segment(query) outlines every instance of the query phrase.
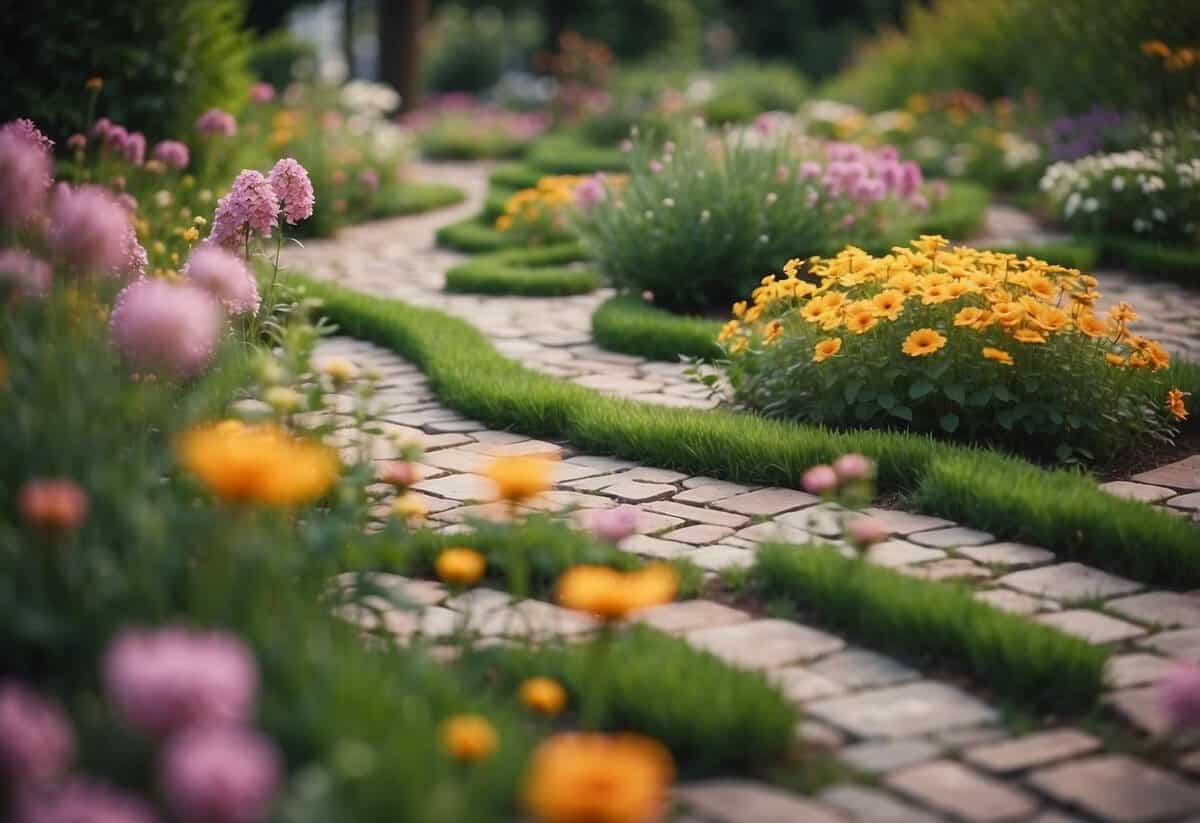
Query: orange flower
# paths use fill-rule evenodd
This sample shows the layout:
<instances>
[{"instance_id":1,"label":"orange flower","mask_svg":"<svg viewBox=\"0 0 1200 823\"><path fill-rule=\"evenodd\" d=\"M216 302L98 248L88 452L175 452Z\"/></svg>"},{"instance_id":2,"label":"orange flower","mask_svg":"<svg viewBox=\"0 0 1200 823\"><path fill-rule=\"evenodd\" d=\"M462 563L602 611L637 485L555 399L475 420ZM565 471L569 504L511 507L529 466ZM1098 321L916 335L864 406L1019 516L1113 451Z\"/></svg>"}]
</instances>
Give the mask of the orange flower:
<instances>
[{"instance_id":1,"label":"orange flower","mask_svg":"<svg viewBox=\"0 0 1200 823\"><path fill-rule=\"evenodd\" d=\"M1109 313L1110 317L1116 322L1123 325L1134 322L1138 320L1138 316L1128 302L1120 302L1110 308Z\"/></svg>"},{"instance_id":2,"label":"orange flower","mask_svg":"<svg viewBox=\"0 0 1200 823\"><path fill-rule=\"evenodd\" d=\"M472 549L463 547L444 549L438 556L435 563L436 574L444 582L462 585L472 585L482 577L486 569L486 560L481 553Z\"/></svg>"},{"instance_id":3,"label":"orange flower","mask_svg":"<svg viewBox=\"0 0 1200 823\"><path fill-rule=\"evenodd\" d=\"M560 714L566 705L567 697L565 689L555 680L544 677L535 677L525 680L521 685L519 691L519 698L526 707L535 712L551 716Z\"/></svg>"},{"instance_id":4,"label":"orange flower","mask_svg":"<svg viewBox=\"0 0 1200 823\"><path fill-rule=\"evenodd\" d=\"M490 756L497 749L498 742L495 730L488 720L480 715L460 714L449 718L441 725L441 742L446 751L455 759L465 762L475 762L483 760Z\"/></svg>"},{"instance_id":5,"label":"orange flower","mask_svg":"<svg viewBox=\"0 0 1200 823\"><path fill-rule=\"evenodd\" d=\"M887 289L876 295L871 301L876 315L894 321L900 315L905 299L905 294L896 289Z\"/></svg>"},{"instance_id":6,"label":"orange flower","mask_svg":"<svg viewBox=\"0 0 1200 823\"><path fill-rule=\"evenodd\" d=\"M1124 366L1126 363L1125 359L1114 353L1109 352L1105 354L1105 361L1111 366L1115 367Z\"/></svg>"},{"instance_id":7,"label":"orange flower","mask_svg":"<svg viewBox=\"0 0 1200 823\"><path fill-rule=\"evenodd\" d=\"M1018 302L1010 301L996 303L992 307L992 311L998 323L1005 327L1010 327L1018 325L1025 315L1025 307Z\"/></svg>"},{"instance_id":8,"label":"orange flower","mask_svg":"<svg viewBox=\"0 0 1200 823\"><path fill-rule=\"evenodd\" d=\"M678 574L672 566L660 562L632 572L622 572L607 566L580 565L569 568L557 582L557 601L567 608L590 613L604 620L619 620L635 610L663 604L672 601L678 589Z\"/></svg>"},{"instance_id":9,"label":"orange flower","mask_svg":"<svg viewBox=\"0 0 1200 823\"><path fill-rule=\"evenodd\" d=\"M985 346L982 350L982 354L985 359L1009 366L1013 365L1013 360L1010 354L1004 350Z\"/></svg>"},{"instance_id":10,"label":"orange flower","mask_svg":"<svg viewBox=\"0 0 1200 823\"><path fill-rule=\"evenodd\" d=\"M544 456L517 456L496 458L483 472L495 484L497 497L504 500L519 501L532 497L551 487L553 460Z\"/></svg>"},{"instance_id":11,"label":"orange flower","mask_svg":"<svg viewBox=\"0 0 1200 823\"><path fill-rule=\"evenodd\" d=\"M1167 399L1167 405L1169 412L1181 421L1188 419L1189 414L1183 399L1191 394L1183 392L1177 388L1173 388L1168 392Z\"/></svg>"},{"instance_id":12,"label":"orange flower","mask_svg":"<svg viewBox=\"0 0 1200 823\"><path fill-rule=\"evenodd\" d=\"M769 345L777 341L782 333L783 325L781 320L776 319L769 322L765 328L763 338L765 344Z\"/></svg>"},{"instance_id":13,"label":"orange flower","mask_svg":"<svg viewBox=\"0 0 1200 823\"><path fill-rule=\"evenodd\" d=\"M974 307L967 307L960 310L954 317L953 323L956 327L961 326L973 326L979 322L983 317L984 313L981 309Z\"/></svg>"},{"instance_id":14,"label":"orange flower","mask_svg":"<svg viewBox=\"0 0 1200 823\"><path fill-rule=\"evenodd\" d=\"M840 350L842 346L842 342L841 338L826 338L821 340L816 344L814 353L813 362L820 363L836 355Z\"/></svg>"},{"instance_id":15,"label":"orange flower","mask_svg":"<svg viewBox=\"0 0 1200 823\"><path fill-rule=\"evenodd\" d=\"M932 328L923 328L912 332L906 338L902 346L902 351L912 357L926 356L935 353L946 345L946 338Z\"/></svg>"},{"instance_id":16,"label":"orange flower","mask_svg":"<svg viewBox=\"0 0 1200 823\"><path fill-rule=\"evenodd\" d=\"M1089 337L1094 338L1105 336L1111 331L1108 323L1089 312L1081 312L1075 319L1076 328L1083 334Z\"/></svg>"},{"instance_id":17,"label":"orange flower","mask_svg":"<svg viewBox=\"0 0 1200 823\"><path fill-rule=\"evenodd\" d=\"M1029 344L1041 344L1046 342L1046 338L1041 333L1034 329L1026 328L1020 328L1012 334L1013 338L1019 342Z\"/></svg>"},{"instance_id":18,"label":"orange flower","mask_svg":"<svg viewBox=\"0 0 1200 823\"><path fill-rule=\"evenodd\" d=\"M874 314L873 309L859 307L848 312L845 319L845 323L847 330L860 334L864 333L874 327L878 321Z\"/></svg>"}]
</instances>

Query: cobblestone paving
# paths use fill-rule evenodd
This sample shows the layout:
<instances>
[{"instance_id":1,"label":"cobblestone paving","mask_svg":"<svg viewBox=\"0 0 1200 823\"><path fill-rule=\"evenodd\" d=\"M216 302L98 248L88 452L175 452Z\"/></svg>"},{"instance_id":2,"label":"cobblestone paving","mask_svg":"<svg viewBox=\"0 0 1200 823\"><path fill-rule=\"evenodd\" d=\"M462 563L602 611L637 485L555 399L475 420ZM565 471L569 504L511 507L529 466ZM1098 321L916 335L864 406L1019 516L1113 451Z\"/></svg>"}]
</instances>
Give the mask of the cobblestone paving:
<instances>
[{"instance_id":1,"label":"cobblestone paving","mask_svg":"<svg viewBox=\"0 0 1200 823\"><path fill-rule=\"evenodd\" d=\"M1189 775L1200 770L1200 752L1176 746L1163 766L1105 748L1105 743L1082 729L1056 725L1014 738L996 707L963 689L814 627L754 616L710 601L690 601L653 609L641 618L741 667L764 672L807 713L798 733L879 779L875 785L841 783L812 799L742 780L715 780L681 787L680 796L697 820L749 823L773 821L1008 820L1183 820L1200 812L1200 787ZM686 557L711 572L752 563L756 542L775 535L802 544L812 535L830 536L834 520L817 499L797 490L748 486L651 468L483 427L437 404L420 372L390 352L359 341L337 338L322 343L318 356L341 355L383 375L379 397L394 433L421 440L427 451L425 479L419 484L436 526L456 530L467 515L498 516L479 468L496 454L558 454L556 488L545 495L544 507L574 506L582 522L590 511L626 503L640 509L638 532L623 548L648 557ZM1106 706L1140 735L1160 735L1166 727L1149 686L1174 657L1200 660L1200 595L1160 592L1075 562L1061 562L1045 548L1010 543L939 518L875 509L892 526L893 538L871 550L870 560L919 577L970 580L982 600L1118 649L1107 674ZM359 227L331 243L315 243L289 260L292 266L358 289L450 311L475 323L511 356L537 368L608 391L660 402L701 403L686 393L676 370L598 351L587 336L587 317L598 296L548 301L451 296L438 291L442 271L459 257L432 248L432 228L475 210L482 188L477 171L443 166L437 176L471 189L469 204L452 211ZM502 593L483 591L451 599L436 583L384 577L424 606L424 613L389 613L385 624L399 635L448 633L464 619L483 635L582 632L589 623L548 603L510 604ZM1192 511L1200 509L1200 455L1113 486L1113 491ZM376 456L391 456L381 443Z\"/></svg>"}]
</instances>

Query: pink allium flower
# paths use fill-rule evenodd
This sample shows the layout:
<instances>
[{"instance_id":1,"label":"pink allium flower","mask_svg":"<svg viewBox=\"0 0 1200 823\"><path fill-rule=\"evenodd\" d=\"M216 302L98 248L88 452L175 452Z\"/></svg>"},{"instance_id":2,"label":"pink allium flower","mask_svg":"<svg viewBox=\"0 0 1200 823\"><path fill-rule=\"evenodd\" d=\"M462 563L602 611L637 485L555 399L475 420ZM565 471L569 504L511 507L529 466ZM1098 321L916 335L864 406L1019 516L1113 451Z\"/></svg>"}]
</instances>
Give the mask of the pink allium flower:
<instances>
[{"instance_id":1,"label":"pink allium flower","mask_svg":"<svg viewBox=\"0 0 1200 823\"><path fill-rule=\"evenodd\" d=\"M234 136L237 131L237 123L235 118L230 114L217 108L211 108L200 116L196 122L195 127L200 134L208 136L217 135L228 137Z\"/></svg>"},{"instance_id":2,"label":"pink allium flower","mask_svg":"<svg viewBox=\"0 0 1200 823\"><path fill-rule=\"evenodd\" d=\"M175 140L165 140L158 143L153 150L153 156L170 168L178 170L186 168L190 160L189 150L186 144Z\"/></svg>"},{"instance_id":3,"label":"pink allium flower","mask_svg":"<svg viewBox=\"0 0 1200 823\"><path fill-rule=\"evenodd\" d=\"M104 147L112 152L123 154L126 141L129 137L129 133L125 127L117 124L112 124L108 129L104 138Z\"/></svg>"},{"instance_id":4,"label":"pink allium flower","mask_svg":"<svg viewBox=\"0 0 1200 823\"><path fill-rule=\"evenodd\" d=\"M846 535L853 544L864 548L887 540L891 533L887 524L882 519L866 516L859 516L851 520L846 527Z\"/></svg>"},{"instance_id":5,"label":"pink allium flower","mask_svg":"<svg viewBox=\"0 0 1200 823\"><path fill-rule=\"evenodd\" d=\"M196 631L180 626L154 630L125 630L114 639L106 651L103 662L103 679L109 700L130 725L148 736L159 737L191 727L243 723L252 714L258 683L257 664L247 647L236 636L216 631Z\"/></svg>"},{"instance_id":6,"label":"pink allium flower","mask_svg":"<svg viewBox=\"0 0 1200 823\"><path fill-rule=\"evenodd\" d=\"M576 187L574 193L575 204L585 210L606 199L606 189L604 183L604 175L596 174L580 182Z\"/></svg>"},{"instance_id":7,"label":"pink allium flower","mask_svg":"<svg viewBox=\"0 0 1200 823\"><path fill-rule=\"evenodd\" d=\"M56 532L70 531L78 528L86 517L90 505L86 492L73 480L65 478L33 478L23 484L18 494L18 509L24 521L35 528Z\"/></svg>"},{"instance_id":8,"label":"pink allium flower","mask_svg":"<svg viewBox=\"0 0 1200 823\"><path fill-rule=\"evenodd\" d=\"M148 256L146 250L139 241L135 227L130 223L127 227L123 240L123 262L111 272L116 276L121 277L129 276L140 277L145 275L148 264ZM132 210L136 210L136 201L134 201Z\"/></svg>"},{"instance_id":9,"label":"pink allium flower","mask_svg":"<svg viewBox=\"0 0 1200 823\"><path fill-rule=\"evenodd\" d=\"M132 132L127 136L122 150L123 156L126 162L134 166L140 166L144 164L147 145L145 136L140 132Z\"/></svg>"},{"instance_id":10,"label":"pink allium flower","mask_svg":"<svg viewBox=\"0 0 1200 823\"><path fill-rule=\"evenodd\" d=\"M42 209L50 184L52 167L50 157L32 142L15 131L0 131L0 222L18 226L26 223Z\"/></svg>"},{"instance_id":11,"label":"pink allium flower","mask_svg":"<svg viewBox=\"0 0 1200 823\"><path fill-rule=\"evenodd\" d=\"M54 141L44 135L32 120L25 118L19 118L0 126L0 134L12 134L28 142L47 156L51 156L53 152Z\"/></svg>"},{"instance_id":12,"label":"pink allium flower","mask_svg":"<svg viewBox=\"0 0 1200 823\"><path fill-rule=\"evenodd\" d=\"M603 540L616 543L633 534L637 526L638 510L632 506L622 505L614 508L593 511L587 524L594 535Z\"/></svg>"},{"instance_id":13,"label":"pink allium flower","mask_svg":"<svg viewBox=\"0 0 1200 823\"><path fill-rule=\"evenodd\" d=\"M801 178L810 179L815 179L821 175L822 169L821 165L815 161L806 161L801 164L800 169Z\"/></svg>"},{"instance_id":14,"label":"pink allium flower","mask_svg":"<svg viewBox=\"0 0 1200 823\"><path fill-rule=\"evenodd\" d=\"M664 167L662 163L658 160L652 160L649 164L649 168L652 173L657 174L661 172Z\"/></svg>"},{"instance_id":15,"label":"pink allium flower","mask_svg":"<svg viewBox=\"0 0 1200 823\"><path fill-rule=\"evenodd\" d=\"M247 230L268 237L277 225L280 203L275 189L259 171L243 170L235 180L230 192L219 200L213 222L210 237L212 241L226 248L239 249L244 242Z\"/></svg>"},{"instance_id":16,"label":"pink allium flower","mask_svg":"<svg viewBox=\"0 0 1200 823\"><path fill-rule=\"evenodd\" d=\"M65 771L74 755L74 737L70 724L60 707L44 699L24 686L11 681L0 681L0 774L4 774L12 783L41 782L52 779Z\"/></svg>"},{"instance_id":17,"label":"pink allium flower","mask_svg":"<svg viewBox=\"0 0 1200 823\"><path fill-rule=\"evenodd\" d=\"M278 789L282 769L279 754L268 740L254 731L235 727L210 727L190 730L170 740L162 754L162 776L163 792L170 810L184 823L256 823L265 820Z\"/></svg>"},{"instance_id":18,"label":"pink allium flower","mask_svg":"<svg viewBox=\"0 0 1200 823\"><path fill-rule=\"evenodd\" d=\"M208 292L197 286L152 279L139 279L118 293L110 318L110 332L113 343L132 369L185 378L192 377L203 371L213 356L219 339L223 317L220 305Z\"/></svg>"},{"instance_id":19,"label":"pink allium flower","mask_svg":"<svg viewBox=\"0 0 1200 823\"><path fill-rule=\"evenodd\" d=\"M306 169L293 158L281 158L268 173L268 179L278 198L286 221L291 225L312 216L315 199L312 184Z\"/></svg>"},{"instance_id":20,"label":"pink allium flower","mask_svg":"<svg viewBox=\"0 0 1200 823\"><path fill-rule=\"evenodd\" d=\"M99 186L87 185L75 188L61 184L55 192L51 208L47 239L48 245L59 257L78 270L105 273L121 270L129 260L128 236L131 228L129 218L125 210L111 193Z\"/></svg>"},{"instance_id":21,"label":"pink allium flower","mask_svg":"<svg viewBox=\"0 0 1200 823\"><path fill-rule=\"evenodd\" d=\"M363 187L372 193L378 190L380 183L380 177L377 171L373 168L364 168L359 175L359 182Z\"/></svg>"},{"instance_id":22,"label":"pink allium flower","mask_svg":"<svg viewBox=\"0 0 1200 823\"><path fill-rule=\"evenodd\" d=\"M1200 665L1190 661L1182 661L1177 664L1160 679L1156 687L1159 706L1175 729L1184 729L1200 726Z\"/></svg>"},{"instance_id":23,"label":"pink allium flower","mask_svg":"<svg viewBox=\"0 0 1200 823\"><path fill-rule=\"evenodd\" d=\"M869 458L857 453L848 453L837 458L833 464L833 468L841 482L845 482L870 478L874 475L874 463Z\"/></svg>"},{"instance_id":24,"label":"pink allium flower","mask_svg":"<svg viewBox=\"0 0 1200 823\"><path fill-rule=\"evenodd\" d=\"M672 141L666 141L663 146L663 152L665 155L669 155L673 154L676 148L676 144Z\"/></svg>"},{"instance_id":25,"label":"pink allium flower","mask_svg":"<svg viewBox=\"0 0 1200 823\"><path fill-rule=\"evenodd\" d=\"M842 217L841 224L844 228L849 228L853 226L857 221L857 217L853 214L847 214Z\"/></svg>"},{"instance_id":26,"label":"pink allium flower","mask_svg":"<svg viewBox=\"0 0 1200 823\"><path fill-rule=\"evenodd\" d=\"M49 293L52 282L52 271L49 265L22 249L0 249L0 284L5 284L17 295L23 298L42 297Z\"/></svg>"},{"instance_id":27,"label":"pink allium flower","mask_svg":"<svg viewBox=\"0 0 1200 823\"><path fill-rule=\"evenodd\" d=\"M828 465L821 464L810 468L802 475L802 487L811 494L822 495L836 489L838 485L838 476L834 469Z\"/></svg>"},{"instance_id":28,"label":"pink allium flower","mask_svg":"<svg viewBox=\"0 0 1200 823\"><path fill-rule=\"evenodd\" d=\"M139 798L104 784L79 780L74 780L48 793L30 792L21 794L15 806L15 823L156 823L157 819L150 806Z\"/></svg>"},{"instance_id":29,"label":"pink allium flower","mask_svg":"<svg viewBox=\"0 0 1200 823\"><path fill-rule=\"evenodd\" d=\"M112 121L106 117L99 117L93 124L89 132L92 137L104 141L113 125Z\"/></svg>"},{"instance_id":30,"label":"pink allium flower","mask_svg":"<svg viewBox=\"0 0 1200 823\"><path fill-rule=\"evenodd\" d=\"M923 176L919 165L911 161L901 164L901 177L897 189L897 193L902 197L910 197L918 192L923 181Z\"/></svg>"},{"instance_id":31,"label":"pink allium flower","mask_svg":"<svg viewBox=\"0 0 1200 823\"><path fill-rule=\"evenodd\" d=\"M74 133L67 140L67 144L68 148L75 152L84 151L87 146L87 135L80 133Z\"/></svg>"},{"instance_id":32,"label":"pink allium flower","mask_svg":"<svg viewBox=\"0 0 1200 823\"><path fill-rule=\"evenodd\" d=\"M214 244L205 244L196 248L191 254L182 272L187 278L217 298L231 316L257 312L260 302L256 279L241 258Z\"/></svg>"},{"instance_id":33,"label":"pink allium flower","mask_svg":"<svg viewBox=\"0 0 1200 823\"><path fill-rule=\"evenodd\" d=\"M276 97L276 90L272 84L264 82L257 82L250 88L250 100L257 104L262 104L271 102Z\"/></svg>"}]
</instances>

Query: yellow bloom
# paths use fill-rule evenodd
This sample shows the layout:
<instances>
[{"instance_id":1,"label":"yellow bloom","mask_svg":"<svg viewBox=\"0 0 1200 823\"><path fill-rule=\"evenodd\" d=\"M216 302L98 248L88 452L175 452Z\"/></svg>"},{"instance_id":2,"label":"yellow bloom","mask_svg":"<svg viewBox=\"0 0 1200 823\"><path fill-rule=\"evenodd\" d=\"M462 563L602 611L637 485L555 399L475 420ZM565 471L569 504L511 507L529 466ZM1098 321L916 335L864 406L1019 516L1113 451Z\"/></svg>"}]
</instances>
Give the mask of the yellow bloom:
<instances>
[{"instance_id":1,"label":"yellow bloom","mask_svg":"<svg viewBox=\"0 0 1200 823\"><path fill-rule=\"evenodd\" d=\"M912 241L913 246L926 255L932 256L938 253L941 249L945 248L949 245L949 241L945 238L939 235L921 235L916 241Z\"/></svg>"},{"instance_id":2,"label":"yellow bloom","mask_svg":"<svg viewBox=\"0 0 1200 823\"><path fill-rule=\"evenodd\" d=\"M1059 288L1053 281L1045 277L1038 277L1030 280L1026 285L1030 292L1047 301L1052 301L1058 298Z\"/></svg>"},{"instance_id":3,"label":"yellow bloom","mask_svg":"<svg viewBox=\"0 0 1200 823\"><path fill-rule=\"evenodd\" d=\"M1045 332L1057 332L1067 327L1071 317L1064 311L1053 306L1045 305L1037 305L1029 313L1031 322Z\"/></svg>"},{"instance_id":4,"label":"yellow bloom","mask_svg":"<svg viewBox=\"0 0 1200 823\"><path fill-rule=\"evenodd\" d=\"M1131 306L1126 302L1120 302L1110 308L1109 315L1116 322L1123 325L1134 322L1138 320L1138 316Z\"/></svg>"},{"instance_id":5,"label":"yellow bloom","mask_svg":"<svg viewBox=\"0 0 1200 823\"><path fill-rule=\"evenodd\" d=\"M660 562L632 572L623 572L606 566L586 565L573 566L560 577L557 586L557 600L563 607L589 613L603 620L620 620L635 610L663 604L672 601L678 589L678 575L674 567Z\"/></svg>"},{"instance_id":6,"label":"yellow bloom","mask_svg":"<svg viewBox=\"0 0 1200 823\"><path fill-rule=\"evenodd\" d=\"M872 305L877 316L891 320L897 319L901 312L906 298L903 292L896 289L886 289L875 296L872 300Z\"/></svg>"},{"instance_id":7,"label":"yellow bloom","mask_svg":"<svg viewBox=\"0 0 1200 823\"><path fill-rule=\"evenodd\" d=\"M567 704L567 695L565 689L555 680L545 677L535 677L525 680L521 685L519 691L520 701L528 708L535 712L551 716L560 714Z\"/></svg>"},{"instance_id":8,"label":"yellow bloom","mask_svg":"<svg viewBox=\"0 0 1200 823\"><path fill-rule=\"evenodd\" d=\"M319 366L320 371L325 374L338 384L350 381L359 376L359 370L355 364L343 357L332 357L321 362Z\"/></svg>"},{"instance_id":9,"label":"yellow bloom","mask_svg":"<svg viewBox=\"0 0 1200 823\"><path fill-rule=\"evenodd\" d=\"M733 341L729 348L729 354L734 355L739 354L748 348L748 339L745 337L739 337Z\"/></svg>"},{"instance_id":10,"label":"yellow bloom","mask_svg":"<svg viewBox=\"0 0 1200 823\"><path fill-rule=\"evenodd\" d=\"M966 326L973 326L981 320L984 314L983 310L975 307L966 307L957 312L952 323L957 327Z\"/></svg>"},{"instance_id":11,"label":"yellow bloom","mask_svg":"<svg viewBox=\"0 0 1200 823\"><path fill-rule=\"evenodd\" d=\"M736 317L741 317L745 314L747 307L747 302L743 300L734 303L732 307L732 314Z\"/></svg>"},{"instance_id":12,"label":"yellow bloom","mask_svg":"<svg viewBox=\"0 0 1200 823\"><path fill-rule=\"evenodd\" d=\"M743 319L747 323L755 323L761 316L764 308L760 305L756 305L748 309Z\"/></svg>"},{"instance_id":13,"label":"yellow bloom","mask_svg":"<svg viewBox=\"0 0 1200 823\"><path fill-rule=\"evenodd\" d=\"M1110 327L1108 323L1089 312L1080 312L1075 319L1075 326L1081 333L1089 337L1094 338L1106 336L1110 333Z\"/></svg>"},{"instance_id":14,"label":"yellow bloom","mask_svg":"<svg viewBox=\"0 0 1200 823\"><path fill-rule=\"evenodd\" d=\"M1169 390L1167 398L1167 406L1170 413L1180 420L1186 420L1189 414L1183 399L1191 394L1183 392L1177 388L1173 388Z\"/></svg>"},{"instance_id":15,"label":"yellow bloom","mask_svg":"<svg viewBox=\"0 0 1200 823\"><path fill-rule=\"evenodd\" d=\"M455 759L465 762L476 762L484 760L493 754L498 744L497 735L494 728L486 718L479 715L467 714L459 714L448 718L441 726L441 741L444 748Z\"/></svg>"},{"instance_id":16,"label":"yellow bloom","mask_svg":"<svg viewBox=\"0 0 1200 823\"><path fill-rule=\"evenodd\" d=\"M1125 359L1114 353L1109 352L1105 354L1105 361L1111 366L1115 367L1124 366L1126 363Z\"/></svg>"},{"instance_id":17,"label":"yellow bloom","mask_svg":"<svg viewBox=\"0 0 1200 823\"><path fill-rule=\"evenodd\" d=\"M670 753L658 742L646 737L628 733L613 735L584 732L568 732L554 735L540 744L532 756L522 792L523 805L531 816L542 823L659 823L669 811L668 791L675 774Z\"/></svg>"},{"instance_id":18,"label":"yellow bloom","mask_svg":"<svg viewBox=\"0 0 1200 823\"><path fill-rule=\"evenodd\" d=\"M803 318L810 322L819 322L825 310L823 303L821 298L813 298L801 309L800 313Z\"/></svg>"},{"instance_id":19,"label":"yellow bloom","mask_svg":"<svg viewBox=\"0 0 1200 823\"><path fill-rule=\"evenodd\" d=\"M913 293L918 288L918 279L912 272L904 271L890 276L885 283L887 288L896 290L905 295Z\"/></svg>"},{"instance_id":20,"label":"yellow bloom","mask_svg":"<svg viewBox=\"0 0 1200 823\"><path fill-rule=\"evenodd\" d=\"M271 424L248 426L232 419L215 425L198 426L186 432L179 441L178 452L181 463L218 497L231 502L246 502L284 506L302 505L323 496L336 480L341 469L336 452L323 444L297 439L283 429Z\"/></svg>"},{"instance_id":21,"label":"yellow bloom","mask_svg":"<svg viewBox=\"0 0 1200 823\"><path fill-rule=\"evenodd\" d=\"M930 328L923 328L914 331L907 336L902 346L902 352L912 357L926 356L933 354L945 346L946 338L935 330Z\"/></svg>"},{"instance_id":22,"label":"yellow bloom","mask_svg":"<svg viewBox=\"0 0 1200 823\"><path fill-rule=\"evenodd\" d=\"M103 78L99 76L93 76L88 78L85 84L88 91L96 93L102 90L103 86Z\"/></svg>"},{"instance_id":23,"label":"yellow bloom","mask_svg":"<svg viewBox=\"0 0 1200 823\"><path fill-rule=\"evenodd\" d=\"M407 522L418 521L425 517L428 513L428 507L419 495L410 492L397 496L393 501L391 507L391 514Z\"/></svg>"},{"instance_id":24,"label":"yellow bloom","mask_svg":"<svg viewBox=\"0 0 1200 823\"><path fill-rule=\"evenodd\" d=\"M436 574L442 581L453 584L469 586L477 582L483 575L486 569L486 560L481 553L473 549L463 547L448 548L439 553L435 563Z\"/></svg>"},{"instance_id":25,"label":"yellow bloom","mask_svg":"<svg viewBox=\"0 0 1200 823\"><path fill-rule=\"evenodd\" d=\"M730 320L723 325L721 330L717 337L717 343L723 343L738 332L741 326L738 320Z\"/></svg>"},{"instance_id":26,"label":"yellow bloom","mask_svg":"<svg viewBox=\"0 0 1200 823\"><path fill-rule=\"evenodd\" d=\"M191 226L182 232L182 238L190 245L194 243L199 237L199 231L195 226Z\"/></svg>"},{"instance_id":27,"label":"yellow bloom","mask_svg":"<svg viewBox=\"0 0 1200 823\"><path fill-rule=\"evenodd\" d=\"M862 334L868 331L872 328L877 325L878 321L874 313L873 309L861 307L847 313L845 320L845 325L848 330L858 334Z\"/></svg>"},{"instance_id":28,"label":"yellow bloom","mask_svg":"<svg viewBox=\"0 0 1200 823\"><path fill-rule=\"evenodd\" d=\"M496 495L500 500L520 501L532 497L551 487L554 461L544 456L513 456L497 458L485 469L484 474L492 481L496 488Z\"/></svg>"},{"instance_id":29,"label":"yellow bloom","mask_svg":"<svg viewBox=\"0 0 1200 823\"><path fill-rule=\"evenodd\" d=\"M1015 340L1022 343L1031 344L1042 344L1046 342L1044 335L1036 330L1025 327L1017 330L1012 335Z\"/></svg>"},{"instance_id":30,"label":"yellow bloom","mask_svg":"<svg viewBox=\"0 0 1200 823\"><path fill-rule=\"evenodd\" d=\"M1018 325L1025 316L1025 309L1023 305L1018 302L1012 301L1006 302L998 302L992 306L992 311L998 323L1007 328Z\"/></svg>"},{"instance_id":31,"label":"yellow bloom","mask_svg":"<svg viewBox=\"0 0 1200 823\"><path fill-rule=\"evenodd\" d=\"M769 322L765 328L763 338L765 345L771 345L779 338L782 333L783 326L782 321L776 319Z\"/></svg>"},{"instance_id":32,"label":"yellow bloom","mask_svg":"<svg viewBox=\"0 0 1200 823\"><path fill-rule=\"evenodd\" d=\"M982 350L982 354L985 359L1009 366L1013 365L1013 360L1010 354L1004 350L985 346Z\"/></svg>"},{"instance_id":33,"label":"yellow bloom","mask_svg":"<svg viewBox=\"0 0 1200 823\"><path fill-rule=\"evenodd\" d=\"M842 338L825 338L817 343L814 350L813 362L820 363L838 354L842 346Z\"/></svg>"}]
</instances>

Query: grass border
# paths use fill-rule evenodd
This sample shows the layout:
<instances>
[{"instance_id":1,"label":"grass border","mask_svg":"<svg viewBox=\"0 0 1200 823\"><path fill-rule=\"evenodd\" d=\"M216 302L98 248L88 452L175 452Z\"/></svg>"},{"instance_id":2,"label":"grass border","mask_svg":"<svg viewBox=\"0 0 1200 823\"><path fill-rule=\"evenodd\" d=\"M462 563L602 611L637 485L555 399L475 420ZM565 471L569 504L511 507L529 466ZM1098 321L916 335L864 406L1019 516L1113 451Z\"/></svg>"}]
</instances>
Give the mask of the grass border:
<instances>
[{"instance_id":1,"label":"grass border","mask_svg":"<svg viewBox=\"0 0 1200 823\"><path fill-rule=\"evenodd\" d=\"M644 464L747 483L798 487L805 469L851 451L862 452L877 463L881 492L910 495L922 510L994 532L999 538L1030 542L1058 552L1060 560L1075 559L1146 582L1176 589L1200 586L1200 531L1191 524L1139 502L1118 498L1101 490L1091 478L1072 470L1043 470L1021 459L978 448L950 444L913 434L878 431L841 432L729 411L666 408L610 396L530 370L500 355L476 328L445 313L292 275L292 280L323 301L323 313L348 333L392 349L421 367L442 403L487 425L516 430L528 435L560 438L592 453L637 459Z\"/></svg>"},{"instance_id":2,"label":"grass border","mask_svg":"<svg viewBox=\"0 0 1200 823\"><path fill-rule=\"evenodd\" d=\"M436 244L441 247L472 254L487 253L514 247L514 240L494 227L494 221L477 215L438 227L435 234Z\"/></svg>"},{"instance_id":3,"label":"grass border","mask_svg":"<svg viewBox=\"0 0 1200 823\"><path fill-rule=\"evenodd\" d=\"M654 306L635 294L615 295L600 305L592 315L592 331L597 345L607 350L641 356L653 360L676 361L682 356L713 360L723 355L715 339L721 326L721 322L704 318L682 316Z\"/></svg>"},{"instance_id":4,"label":"grass border","mask_svg":"<svg viewBox=\"0 0 1200 823\"><path fill-rule=\"evenodd\" d=\"M1157 275L1188 286L1200 287L1200 250L1169 246L1159 243L1112 236L1107 236L1099 239L1102 260L1120 265L1137 273Z\"/></svg>"},{"instance_id":5,"label":"grass border","mask_svg":"<svg viewBox=\"0 0 1200 823\"><path fill-rule=\"evenodd\" d=\"M445 292L502 295L558 297L590 293L601 285L602 280L594 268L572 268L560 266L531 267L506 263L497 254L478 256L451 268L445 274Z\"/></svg>"}]
</instances>

